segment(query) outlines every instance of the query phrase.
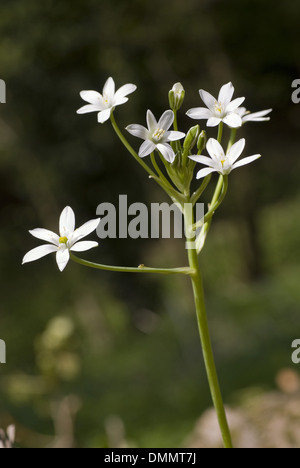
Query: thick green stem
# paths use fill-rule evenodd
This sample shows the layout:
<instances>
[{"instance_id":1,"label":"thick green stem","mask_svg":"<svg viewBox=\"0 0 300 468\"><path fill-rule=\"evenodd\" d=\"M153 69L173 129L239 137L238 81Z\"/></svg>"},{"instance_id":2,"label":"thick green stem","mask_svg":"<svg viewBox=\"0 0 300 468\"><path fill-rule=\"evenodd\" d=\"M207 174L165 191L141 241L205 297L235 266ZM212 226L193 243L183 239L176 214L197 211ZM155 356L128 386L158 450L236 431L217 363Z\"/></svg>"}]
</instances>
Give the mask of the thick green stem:
<instances>
[{"instance_id":1,"label":"thick green stem","mask_svg":"<svg viewBox=\"0 0 300 468\"><path fill-rule=\"evenodd\" d=\"M70 258L75 262L83 266L84 266L100 270L116 272L133 273L148 273L167 275L176 275L180 274L185 275L190 275L194 273L194 272L191 268L185 267L180 268L168 269L149 268L142 265L138 267L124 267L112 266L100 264L93 263L79 258L70 252Z\"/></svg>"},{"instance_id":2,"label":"thick green stem","mask_svg":"<svg viewBox=\"0 0 300 468\"><path fill-rule=\"evenodd\" d=\"M205 304L202 277L199 265L197 252L194 245L195 243L195 238L191 228L194 223L194 218L192 210L188 209L185 210L185 220L188 245L188 255L190 267L195 273L191 275L196 311L198 324L206 371L212 398L217 415L222 436L225 448L233 448L231 437L224 406L218 378L214 358L210 336L208 323Z\"/></svg>"},{"instance_id":3,"label":"thick green stem","mask_svg":"<svg viewBox=\"0 0 300 468\"><path fill-rule=\"evenodd\" d=\"M223 135L223 133L224 125L222 121L219 125L218 130L218 136L217 138L219 143L221 144L222 139Z\"/></svg>"}]
</instances>

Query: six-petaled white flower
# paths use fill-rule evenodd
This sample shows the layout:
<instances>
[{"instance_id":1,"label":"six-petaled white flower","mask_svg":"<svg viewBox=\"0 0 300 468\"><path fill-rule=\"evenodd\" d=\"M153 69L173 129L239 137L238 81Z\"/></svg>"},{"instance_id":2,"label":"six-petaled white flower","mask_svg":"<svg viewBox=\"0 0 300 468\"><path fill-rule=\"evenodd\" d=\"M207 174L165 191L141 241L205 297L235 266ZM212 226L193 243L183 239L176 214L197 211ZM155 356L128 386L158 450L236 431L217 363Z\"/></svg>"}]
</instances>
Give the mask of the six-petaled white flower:
<instances>
[{"instance_id":1,"label":"six-petaled white flower","mask_svg":"<svg viewBox=\"0 0 300 468\"><path fill-rule=\"evenodd\" d=\"M56 253L56 260L60 271L63 271L67 265L70 258L70 251L82 252L98 246L98 242L88 241L80 241L85 237L93 232L98 226L100 222L100 218L89 221L79 228L75 230L75 215L71 207L66 207L61 214L59 224L59 235L49 230L39 228L29 231L31 235L39 239L49 242L50 243L37 247L26 254L23 260L23 264L37 260L51 253Z\"/></svg>"},{"instance_id":2,"label":"six-petaled white flower","mask_svg":"<svg viewBox=\"0 0 300 468\"><path fill-rule=\"evenodd\" d=\"M244 97L236 99L232 101L234 90L232 83L228 83L221 88L221 89L217 100L209 93L203 90L200 90L200 97L208 108L195 108L188 110L187 115L191 118L197 120L207 120L207 127L213 127L217 126L222 122L233 128L237 128L242 126L242 119L237 110L245 100Z\"/></svg>"},{"instance_id":3,"label":"six-petaled white flower","mask_svg":"<svg viewBox=\"0 0 300 468\"><path fill-rule=\"evenodd\" d=\"M176 131L169 131L174 121L174 115L173 111L169 110L164 113L158 122L151 111L148 109L147 116L147 121L148 129L143 126L135 124L128 126L126 129L129 133L146 141L140 146L139 155L142 158L146 157L157 149L169 163L173 163L176 156L172 148L168 142L180 140L185 137L184 133Z\"/></svg>"},{"instance_id":4,"label":"six-petaled white flower","mask_svg":"<svg viewBox=\"0 0 300 468\"><path fill-rule=\"evenodd\" d=\"M191 159L208 167L199 171L197 175L197 179L205 177L213 172L217 172L223 175L228 175L233 170L244 165L248 164L261 157L259 154L247 157L237 162L236 162L241 155L245 147L245 139L242 139L233 145L226 154L218 141L214 139L210 139L207 144L207 150L211 158L204 156L190 156Z\"/></svg>"},{"instance_id":5,"label":"six-petaled white flower","mask_svg":"<svg viewBox=\"0 0 300 468\"><path fill-rule=\"evenodd\" d=\"M261 122L270 121L270 117L269 115L273 110L274 109L270 109L261 111L254 113L250 113L245 107L241 107L236 110L237 114L242 118L242 122L243 124L247 122Z\"/></svg>"},{"instance_id":6,"label":"six-petaled white flower","mask_svg":"<svg viewBox=\"0 0 300 468\"><path fill-rule=\"evenodd\" d=\"M132 84L127 84L123 86L117 91L115 93L115 84L114 79L110 77L105 84L102 95L95 91L81 91L80 95L83 100L89 103L77 111L78 114L82 114L94 112L98 112L98 122L103 123L107 121L110 117L113 110L118 106L123 104L127 102L128 100L127 96L135 91L138 88Z\"/></svg>"}]
</instances>

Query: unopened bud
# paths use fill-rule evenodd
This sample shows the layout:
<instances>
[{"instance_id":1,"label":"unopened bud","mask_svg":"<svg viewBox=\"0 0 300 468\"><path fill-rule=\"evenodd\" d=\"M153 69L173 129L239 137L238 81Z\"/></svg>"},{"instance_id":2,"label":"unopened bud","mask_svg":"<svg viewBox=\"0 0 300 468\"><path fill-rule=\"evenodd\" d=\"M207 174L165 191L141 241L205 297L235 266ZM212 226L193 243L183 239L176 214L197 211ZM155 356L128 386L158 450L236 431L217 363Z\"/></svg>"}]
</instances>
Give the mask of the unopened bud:
<instances>
[{"instance_id":1,"label":"unopened bud","mask_svg":"<svg viewBox=\"0 0 300 468\"><path fill-rule=\"evenodd\" d=\"M183 145L185 150L187 151L191 151L197 142L199 137L200 131L200 127L198 124L190 129L186 137Z\"/></svg>"},{"instance_id":2,"label":"unopened bud","mask_svg":"<svg viewBox=\"0 0 300 468\"><path fill-rule=\"evenodd\" d=\"M185 91L181 83L176 83L173 87L171 91L169 93L169 98L170 108L174 111L178 111L181 107L183 103L185 96Z\"/></svg>"},{"instance_id":3,"label":"unopened bud","mask_svg":"<svg viewBox=\"0 0 300 468\"><path fill-rule=\"evenodd\" d=\"M206 146L207 140L207 136L206 131L202 131L198 139L197 145L198 151L201 154L204 149Z\"/></svg>"}]
</instances>

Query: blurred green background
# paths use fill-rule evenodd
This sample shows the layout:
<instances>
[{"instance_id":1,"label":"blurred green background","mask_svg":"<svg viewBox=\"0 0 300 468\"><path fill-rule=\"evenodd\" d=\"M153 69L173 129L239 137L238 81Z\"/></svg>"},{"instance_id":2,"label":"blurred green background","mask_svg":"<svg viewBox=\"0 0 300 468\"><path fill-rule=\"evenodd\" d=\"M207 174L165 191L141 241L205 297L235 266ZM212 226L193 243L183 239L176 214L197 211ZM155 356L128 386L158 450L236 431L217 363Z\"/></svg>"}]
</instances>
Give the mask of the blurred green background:
<instances>
[{"instance_id":1,"label":"blurred green background","mask_svg":"<svg viewBox=\"0 0 300 468\"><path fill-rule=\"evenodd\" d=\"M187 279L121 275L90 271L72 263L61 275L52 257L21 267L22 255L39 244L26 232L38 226L57 230L58 215L66 205L72 205L79 224L94 217L99 202L117 202L119 194L128 194L129 203L166 200L117 140L109 123L102 126L96 123L96 115L78 116L75 111L83 105L78 92L83 89L101 89L108 76L114 76L118 88L129 81L138 84L138 91L116 113L120 126L144 122L146 110L150 107L159 116L168 106L167 93L175 82L182 81L187 93L183 111L202 105L197 90L203 87L215 95L223 83L233 81L237 96L247 96L246 105L251 111L274 108L271 123L246 125L240 133L247 138L247 154L263 153L261 160L232 174L227 198L215 219L201 262L203 268L212 336L220 378L226 402L233 405L240 390L249 387L274 388L277 371L291 366L291 342L300 335L300 218L300 165L299 150L300 108L291 102L292 80L300 78L299 35L300 2L296 0L287 3L268 0L172 0L167 2L138 0L76 0L70 1L2 0L0 8L0 77L7 82L7 103L0 106L0 257L1 291L0 338L7 342L7 365L0 365L0 427L15 422L20 445L24 447L66 446L89 447L114 447L126 444L139 447L176 447L182 445L202 412L211 405L198 338L190 285ZM130 240L104 240L98 249L83 257L104 263L130 265L177 266L186 263L182 241ZM182 130L188 129L191 122L182 111L180 118Z\"/></svg>"}]
</instances>

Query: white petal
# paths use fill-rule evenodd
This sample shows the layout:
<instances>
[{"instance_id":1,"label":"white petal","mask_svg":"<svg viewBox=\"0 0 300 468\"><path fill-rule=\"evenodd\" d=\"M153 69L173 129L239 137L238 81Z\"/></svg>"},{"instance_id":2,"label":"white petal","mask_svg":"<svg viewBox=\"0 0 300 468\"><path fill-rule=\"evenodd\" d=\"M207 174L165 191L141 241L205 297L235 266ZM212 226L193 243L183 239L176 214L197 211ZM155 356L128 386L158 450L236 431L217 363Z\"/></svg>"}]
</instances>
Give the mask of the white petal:
<instances>
[{"instance_id":1,"label":"white petal","mask_svg":"<svg viewBox=\"0 0 300 468\"><path fill-rule=\"evenodd\" d=\"M99 218L87 222L79 228L75 230L73 234L69 237L68 247L70 247L70 248L77 242L83 238L87 236L97 229L98 226L100 222L100 218Z\"/></svg>"},{"instance_id":2,"label":"white petal","mask_svg":"<svg viewBox=\"0 0 300 468\"><path fill-rule=\"evenodd\" d=\"M198 163L200 163L206 165L210 167L214 167L215 162L210 158L205 156L189 156L189 160L190 159Z\"/></svg>"},{"instance_id":3,"label":"white petal","mask_svg":"<svg viewBox=\"0 0 300 468\"><path fill-rule=\"evenodd\" d=\"M176 141L181 139L185 137L185 133L176 131L170 131L165 133L167 134L163 135L165 136L167 140L172 141Z\"/></svg>"},{"instance_id":4,"label":"white petal","mask_svg":"<svg viewBox=\"0 0 300 468\"><path fill-rule=\"evenodd\" d=\"M158 124L154 115L151 110L148 110L147 113L147 123L149 131L151 132L157 129L158 128Z\"/></svg>"},{"instance_id":5,"label":"white petal","mask_svg":"<svg viewBox=\"0 0 300 468\"><path fill-rule=\"evenodd\" d=\"M254 161L260 158L262 156L258 154L256 155L252 155L254 156L247 157L239 161L232 166L232 169L235 169L242 166L249 164Z\"/></svg>"},{"instance_id":6,"label":"white petal","mask_svg":"<svg viewBox=\"0 0 300 468\"><path fill-rule=\"evenodd\" d=\"M59 245L59 236L55 233L51 231L45 229L37 228L38 229L30 230L29 232L31 235L41 240L43 240L47 242L49 242L57 246Z\"/></svg>"},{"instance_id":7,"label":"white petal","mask_svg":"<svg viewBox=\"0 0 300 468\"><path fill-rule=\"evenodd\" d=\"M208 119L212 117L212 111L208 109L201 107L197 107L199 108L193 108L189 110L186 114L191 118L197 120Z\"/></svg>"},{"instance_id":8,"label":"white petal","mask_svg":"<svg viewBox=\"0 0 300 468\"><path fill-rule=\"evenodd\" d=\"M237 128L242 126L242 121L241 117L238 114L234 113L230 113L232 114L228 114L223 120L223 122L227 125L232 128Z\"/></svg>"},{"instance_id":9,"label":"white petal","mask_svg":"<svg viewBox=\"0 0 300 468\"><path fill-rule=\"evenodd\" d=\"M118 99L114 98L113 103L114 108L115 106L119 106L124 104L127 103L129 99L126 97L119 97Z\"/></svg>"},{"instance_id":10,"label":"white petal","mask_svg":"<svg viewBox=\"0 0 300 468\"><path fill-rule=\"evenodd\" d=\"M158 127L167 131L169 130L174 121L174 114L172 110L167 110L162 116L159 121L158 123Z\"/></svg>"},{"instance_id":11,"label":"white petal","mask_svg":"<svg viewBox=\"0 0 300 468\"><path fill-rule=\"evenodd\" d=\"M199 91L201 98L207 107L212 111L214 110L217 100L209 93L204 90L201 90Z\"/></svg>"},{"instance_id":12,"label":"white petal","mask_svg":"<svg viewBox=\"0 0 300 468\"><path fill-rule=\"evenodd\" d=\"M103 95L106 95L104 96L111 99L114 97L115 93L115 83L112 77L110 77L106 82L103 89Z\"/></svg>"},{"instance_id":13,"label":"white petal","mask_svg":"<svg viewBox=\"0 0 300 468\"><path fill-rule=\"evenodd\" d=\"M78 252L81 252L89 250L98 246L99 245L97 242L89 241L82 241L84 242L79 242L72 246L72 247L70 250Z\"/></svg>"},{"instance_id":14,"label":"white petal","mask_svg":"<svg viewBox=\"0 0 300 468\"><path fill-rule=\"evenodd\" d=\"M142 126L137 124L132 124L134 125L129 125L126 129L130 134L136 137L140 138L144 140L148 139L149 133L149 132L146 128Z\"/></svg>"},{"instance_id":15,"label":"white petal","mask_svg":"<svg viewBox=\"0 0 300 468\"><path fill-rule=\"evenodd\" d=\"M81 91L80 94L81 98L87 102L93 105L99 105L103 102L103 98L101 94L95 91L87 90L85 91Z\"/></svg>"},{"instance_id":16,"label":"white petal","mask_svg":"<svg viewBox=\"0 0 300 468\"><path fill-rule=\"evenodd\" d=\"M238 98L231 102L226 106L226 112L236 112L236 111L241 105L245 100L245 99L243 96L242 98ZM240 115L239 112L238 115Z\"/></svg>"},{"instance_id":17,"label":"white petal","mask_svg":"<svg viewBox=\"0 0 300 468\"><path fill-rule=\"evenodd\" d=\"M166 144L159 144L158 143L157 148L161 153L166 160L168 162L172 164L175 160L175 154L172 148L169 144L165 143Z\"/></svg>"},{"instance_id":18,"label":"white petal","mask_svg":"<svg viewBox=\"0 0 300 468\"><path fill-rule=\"evenodd\" d=\"M218 126L221 122L222 120L221 118L213 117L212 117L208 120L207 125L209 127L214 127Z\"/></svg>"},{"instance_id":19,"label":"white petal","mask_svg":"<svg viewBox=\"0 0 300 468\"><path fill-rule=\"evenodd\" d=\"M109 120L111 114L112 108L110 108L100 112L98 115L98 122L102 124Z\"/></svg>"},{"instance_id":20,"label":"white petal","mask_svg":"<svg viewBox=\"0 0 300 468\"><path fill-rule=\"evenodd\" d=\"M200 170L197 174L197 179L203 178L210 174L217 171L216 170L215 168L207 168Z\"/></svg>"},{"instance_id":21,"label":"white petal","mask_svg":"<svg viewBox=\"0 0 300 468\"><path fill-rule=\"evenodd\" d=\"M222 86L221 90L220 90L218 99L220 103L221 103L226 107L230 102L233 96L234 92L234 88L231 82L227 84L223 86Z\"/></svg>"},{"instance_id":22,"label":"white petal","mask_svg":"<svg viewBox=\"0 0 300 468\"><path fill-rule=\"evenodd\" d=\"M241 155L244 150L246 142L246 140L244 139L242 139L240 140L232 146L227 155L230 164L234 164L235 162Z\"/></svg>"},{"instance_id":23,"label":"white petal","mask_svg":"<svg viewBox=\"0 0 300 468\"><path fill-rule=\"evenodd\" d=\"M56 260L58 267L61 272L64 270L68 263L70 258L69 250L67 249L63 250L59 250L56 255Z\"/></svg>"},{"instance_id":24,"label":"white petal","mask_svg":"<svg viewBox=\"0 0 300 468\"><path fill-rule=\"evenodd\" d=\"M123 98L136 91L137 87L136 85L131 84L127 84L123 86L116 92L115 97L116 99Z\"/></svg>"},{"instance_id":25,"label":"white petal","mask_svg":"<svg viewBox=\"0 0 300 468\"><path fill-rule=\"evenodd\" d=\"M244 116L243 120L244 122L251 121L258 122L265 121L269 121L270 119L270 117L266 117L267 115L271 113L273 109L270 109L266 110L250 114Z\"/></svg>"},{"instance_id":26,"label":"white petal","mask_svg":"<svg viewBox=\"0 0 300 468\"><path fill-rule=\"evenodd\" d=\"M23 264L30 262L35 261L47 255L57 251L57 247L53 245L42 245L28 252L24 257L22 263Z\"/></svg>"},{"instance_id":27,"label":"white petal","mask_svg":"<svg viewBox=\"0 0 300 468\"><path fill-rule=\"evenodd\" d=\"M84 106L77 110L77 114L84 114L94 112L98 112L102 110L102 106L98 105L97 106L95 105L90 104L85 106Z\"/></svg>"},{"instance_id":28,"label":"white petal","mask_svg":"<svg viewBox=\"0 0 300 468\"><path fill-rule=\"evenodd\" d=\"M226 159L224 151L220 143L215 139L212 138L208 140L207 146L207 150L213 160L218 162L223 159Z\"/></svg>"},{"instance_id":29,"label":"white petal","mask_svg":"<svg viewBox=\"0 0 300 468\"><path fill-rule=\"evenodd\" d=\"M71 207L67 206L63 211L61 214L59 224L59 228L60 236L63 237L68 237L74 232L75 226L75 216L74 212Z\"/></svg>"},{"instance_id":30,"label":"white petal","mask_svg":"<svg viewBox=\"0 0 300 468\"><path fill-rule=\"evenodd\" d=\"M139 150L139 155L142 159L143 158L147 156L153 152L156 148L156 144L149 140L146 140L141 146Z\"/></svg>"}]
</instances>

